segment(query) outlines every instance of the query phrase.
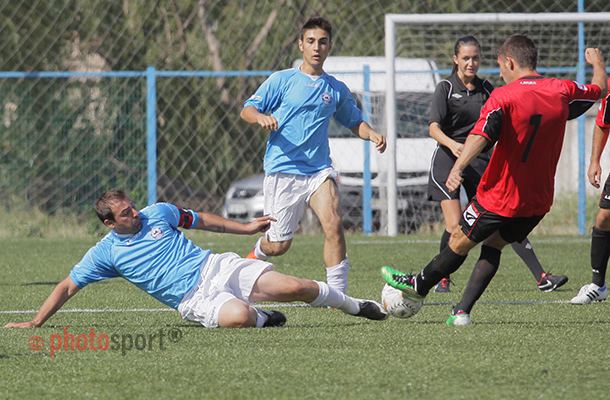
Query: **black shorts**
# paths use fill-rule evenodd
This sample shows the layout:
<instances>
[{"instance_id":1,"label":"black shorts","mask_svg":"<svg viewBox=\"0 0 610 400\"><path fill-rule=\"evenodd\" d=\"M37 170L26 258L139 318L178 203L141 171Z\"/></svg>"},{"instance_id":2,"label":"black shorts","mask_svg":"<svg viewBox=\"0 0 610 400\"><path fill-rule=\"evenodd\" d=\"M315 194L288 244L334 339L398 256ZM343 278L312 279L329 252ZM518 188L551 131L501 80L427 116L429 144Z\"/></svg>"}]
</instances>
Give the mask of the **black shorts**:
<instances>
[{"instance_id":1,"label":"black shorts","mask_svg":"<svg viewBox=\"0 0 610 400\"><path fill-rule=\"evenodd\" d=\"M463 212L460 223L463 233L471 240L477 243L484 241L496 231L499 231L500 235L505 241L510 243L523 241L528 235L537 225L544 216L520 217L505 217L488 211L479 204L474 197Z\"/></svg>"},{"instance_id":2,"label":"black shorts","mask_svg":"<svg viewBox=\"0 0 610 400\"><path fill-rule=\"evenodd\" d=\"M432 157L428 185L428 200L436 201L460 199L460 189L450 192L445 185L450 171L455 163L456 158L448 148L439 145L435 150ZM463 172L462 176L464 179L461 186L464 187L468 200L472 199L476 193L476 190L481 177L485 170L489 162L489 153L484 152L474 159L468 167Z\"/></svg>"},{"instance_id":3,"label":"black shorts","mask_svg":"<svg viewBox=\"0 0 610 400\"><path fill-rule=\"evenodd\" d=\"M603 209L610 209L610 174L609 174L605 182L602 193L600 198L599 207Z\"/></svg>"}]
</instances>

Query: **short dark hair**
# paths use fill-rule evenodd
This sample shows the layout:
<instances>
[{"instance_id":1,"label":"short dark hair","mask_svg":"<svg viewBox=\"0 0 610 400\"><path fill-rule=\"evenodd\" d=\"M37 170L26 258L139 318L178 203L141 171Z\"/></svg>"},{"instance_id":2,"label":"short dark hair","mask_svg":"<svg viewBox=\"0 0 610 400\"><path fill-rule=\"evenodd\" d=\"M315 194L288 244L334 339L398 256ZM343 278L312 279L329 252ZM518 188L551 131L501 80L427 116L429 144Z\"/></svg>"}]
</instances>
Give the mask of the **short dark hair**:
<instances>
[{"instance_id":1,"label":"short dark hair","mask_svg":"<svg viewBox=\"0 0 610 400\"><path fill-rule=\"evenodd\" d=\"M525 68L535 69L537 65L538 53L537 47L532 40L525 35L521 34L513 34L507 38L498 50L498 55L504 57L508 56L514 59L520 67Z\"/></svg>"},{"instance_id":2,"label":"short dark hair","mask_svg":"<svg viewBox=\"0 0 610 400\"><path fill-rule=\"evenodd\" d=\"M99 198L95 201L94 206L96 213L99 219L103 222L106 220L114 221L114 216L111 209L111 203L118 200L125 200L130 198L123 190L117 189L113 189L103 193Z\"/></svg>"},{"instance_id":3,"label":"short dark hair","mask_svg":"<svg viewBox=\"0 0 610 400\"><path fill-rule=\"evenodd\" d=\"M480 53L481 47L479 42L478 41L474 36L470 35L466 35L466 36L461 37L455 42L454 47L454 55L457 56L461 47L465 45L473 45L477 47ZM457 65L454 64L453 68L452 73L455 73L457 70Z\"/></svg>"},{"instance_id":4,"label":"short dark hair","mask_svg":"<svg viewBox=\"0 0 610 400\"><path fill-rule=\"evenodd\" d=\"M326 19L317 15L316 17L312 17L307 20L303 25L300 32L300 40L303 40L304 35L305 31L312 29L319 28L327 32L330 41L332 41L332 26L330 22Z\"/></svg>"}]
</instances>

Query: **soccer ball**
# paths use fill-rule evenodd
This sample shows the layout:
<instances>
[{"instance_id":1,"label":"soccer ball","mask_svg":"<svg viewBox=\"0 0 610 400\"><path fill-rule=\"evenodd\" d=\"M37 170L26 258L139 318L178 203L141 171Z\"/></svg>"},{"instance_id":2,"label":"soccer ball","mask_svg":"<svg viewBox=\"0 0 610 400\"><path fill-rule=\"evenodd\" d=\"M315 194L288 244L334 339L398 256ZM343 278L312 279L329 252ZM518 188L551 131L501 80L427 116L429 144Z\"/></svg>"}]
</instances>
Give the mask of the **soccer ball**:
<instances>
[{"instance_id":1,"label":"soccer ball","mask_svg":"<svg viewBox=\"0 0 610 400\"><path fill-rule=\"evenodd\" d=\"M403 295L403 292L390 286L386 283L382 290L381 295L382 304L386 311L392 316L398 318L408 318L418 313L423 304L423 300L413 300Z\"/></svg>"}]
</instances>

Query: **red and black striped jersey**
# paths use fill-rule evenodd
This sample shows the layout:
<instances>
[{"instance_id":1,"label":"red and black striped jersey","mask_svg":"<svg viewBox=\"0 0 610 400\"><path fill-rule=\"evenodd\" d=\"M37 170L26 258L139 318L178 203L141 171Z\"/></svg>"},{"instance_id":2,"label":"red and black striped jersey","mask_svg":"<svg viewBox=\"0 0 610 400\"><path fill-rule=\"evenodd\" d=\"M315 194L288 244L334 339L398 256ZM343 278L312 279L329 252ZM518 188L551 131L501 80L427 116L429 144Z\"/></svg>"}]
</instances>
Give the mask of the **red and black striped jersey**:
<instances>
[{"instance_id":1,"label":"red and black striped jersey","mask_svg":"<svg viewBox=\"0 0 610 400\"><path fill-rule=\"evenodd\" d=\"M480 135L497 142L489 164L481 179L476 196L480 204L489 211L507 217L519 217L540 216L548 212L553 202L554 186L554 178L563 142L566 122L570 115L571 104L582 103L591 105L600 97L600 88L596 85L584 85L571 81L544 77L537 75L521 78L493 91L481 112L479 119L470 134Z\"/></svg>"},{"instance_id":2,"label":"red and black striped jersey","mask_svg":"<svg viewBox=\"0 0 610 400\"><path fill-rule=\"evenodd\" d=\"M605 98L601 102L599 110L597 115L596 122L597 125L602 128L610 128L610 108L608 104L610 101L610 90ZM608 80L608 85L610 85L610 77Z\"/></svg>"}]
</instances>

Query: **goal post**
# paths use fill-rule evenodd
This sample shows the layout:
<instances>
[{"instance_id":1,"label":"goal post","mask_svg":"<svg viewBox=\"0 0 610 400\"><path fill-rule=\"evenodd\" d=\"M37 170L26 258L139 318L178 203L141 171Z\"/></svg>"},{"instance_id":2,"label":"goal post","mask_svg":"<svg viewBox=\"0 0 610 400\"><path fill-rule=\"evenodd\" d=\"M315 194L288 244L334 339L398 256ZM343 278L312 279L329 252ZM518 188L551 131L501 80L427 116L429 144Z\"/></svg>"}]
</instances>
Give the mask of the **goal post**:
<instances>
[{"instance_id":1,"label":"goal post","mask_svg":"<svg viewBox=\"0 0 610 400\"><path fill-rule=\"evenodd\" d=\"M569 41L561 35L574 39L574 34L569 33L575 30L578 37L577 45L573 46L575 55L577 50L578 55L569 68L544 64L545 60L539 63L539 68L549 66L548 72L561 71L581 80L585 77L584 50L586 41L584 23L598 23L600 27L594 27L593 32L602 33L610 43L610 34L608 27L610 20L610 13L606 12L596 13L578 12L576 13L476 13L466 14L462 13L450 14L385 14L385 29L386 89L385 112L388 149L387 166L387 236L394 236L398 235L397 188L395 183L397 179L397 141L396 72L395 63L396 56L404 55L397 52L397 26L422 27L435 31L446 29L453 37L453 41L466 33L463 28L468 25L468 32L477 31L476 26L504 26L503 34L510 33L512 24L526 34L529 29L523 27L534 24L538 33L552 26L561 24L569 28L557 33L545 34L543 42L556 40L559 46ZM585 169L584 161L585 153L585 121L583 115L578 122L579 183L578 192L578 229L580 234L584 234L585 199L586 195L584 183ZM548 53L553 52L553 46L546 43L540 43L533 37L539 47L549 45ZM425 40L436 44L433 37L425 36ZM607 60L610 55L610 49L606 46L605 51ZM487 39L482 34L479 38L483 43ZM592 47L597 43L586 43Z\"/></svg>"}]
</instances>

